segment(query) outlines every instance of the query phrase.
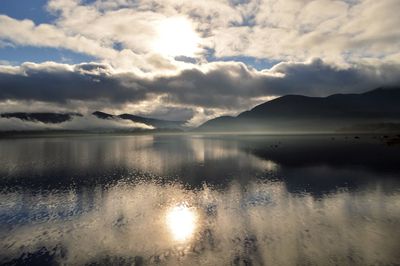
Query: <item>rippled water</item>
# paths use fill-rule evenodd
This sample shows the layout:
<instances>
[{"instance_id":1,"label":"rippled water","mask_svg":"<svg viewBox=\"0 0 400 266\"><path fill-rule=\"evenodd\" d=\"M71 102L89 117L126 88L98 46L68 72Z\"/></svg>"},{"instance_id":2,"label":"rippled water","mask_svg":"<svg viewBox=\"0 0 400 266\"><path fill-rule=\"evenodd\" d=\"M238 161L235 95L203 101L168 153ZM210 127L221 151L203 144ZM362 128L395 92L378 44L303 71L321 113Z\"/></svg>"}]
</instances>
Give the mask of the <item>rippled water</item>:
<instances>
[{"instance_id":1,"label":"rippled water","mask_svg":"<svg viewBox=\"0 0 400 266\"><path fill-rule=\"evenodd\" d=\"M400 263L400 147L387 145L377 136L362 136L358 139L351 136L255 136L211 135L145 135L141 136L77 136L42 138L0 139L0 264L52 265L56 264L81 265L323 265L391 265Z\"/></svg>"}]
</instances>

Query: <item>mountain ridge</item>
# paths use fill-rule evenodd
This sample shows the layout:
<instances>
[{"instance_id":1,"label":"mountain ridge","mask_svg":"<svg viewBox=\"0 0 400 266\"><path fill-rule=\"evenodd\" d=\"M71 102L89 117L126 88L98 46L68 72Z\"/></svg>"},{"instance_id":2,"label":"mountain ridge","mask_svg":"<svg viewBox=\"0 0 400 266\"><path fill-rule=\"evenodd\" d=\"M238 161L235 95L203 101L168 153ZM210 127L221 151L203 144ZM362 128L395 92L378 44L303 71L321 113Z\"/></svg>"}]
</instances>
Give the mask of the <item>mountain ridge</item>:
<instances>
[{"instance_id":1,"label":"mountain ridge","mask_svg":"<svg viewBox=\"0 0 400 266\"><path fill-rule=\"evenodd\" d=\"M356 94L335 94L324 97L312 97L300 95L286 95L258 105L249 110L243 112L236 116L224 116L209 120L196 129L200 131L322 131L336 131L359 124L385 122L391 123L396 122L400 122L400 88L378 88L364 93Z\"/></svg>"}]
</instances>

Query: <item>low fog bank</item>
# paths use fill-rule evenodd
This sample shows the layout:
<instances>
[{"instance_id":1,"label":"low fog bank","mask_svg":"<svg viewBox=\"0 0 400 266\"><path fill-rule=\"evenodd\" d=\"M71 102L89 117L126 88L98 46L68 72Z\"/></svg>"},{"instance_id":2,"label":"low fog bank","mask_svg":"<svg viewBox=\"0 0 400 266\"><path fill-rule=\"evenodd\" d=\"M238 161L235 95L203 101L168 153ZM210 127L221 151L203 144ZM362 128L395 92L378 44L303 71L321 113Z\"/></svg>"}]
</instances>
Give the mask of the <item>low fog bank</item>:
<instances>
[{"instance_id":1,"label":"low fog bank","mask_svg":"<svg viewBox=\"0 0 400 266\"><path fill-rule=\"evenodd\" d=\"M245 119L234 117L222 117L210 121L195 129L194 131L201 133L236 133L259 134L332 134L355 133L377 134L386 133L400 133L400 119L391 119L368 119L360 120L342 118L344 119L311 119L307 120L301 119L294 119L280 118L267 120Z\"/></svg>"},{"instance_id":2,"label":"low fog bank","mask_svg":"<svg viewBox=\"0 0 400 266\"><path fill-rule=\"evenodd\" d=\"M23 131L39 131L60 130L85 131L83 130L100 131L127 130L132 130L145 129L147 130L154 129L154 127L143 123L139 123L128 120L120 119L102 119L95 117L97 116L89 115L87 116L72 116L72 119L59 123L44 123L39 121L31 120L23 120L16 118L10 118L0 117L0 132Z\"/></svg>"}]
</instances>

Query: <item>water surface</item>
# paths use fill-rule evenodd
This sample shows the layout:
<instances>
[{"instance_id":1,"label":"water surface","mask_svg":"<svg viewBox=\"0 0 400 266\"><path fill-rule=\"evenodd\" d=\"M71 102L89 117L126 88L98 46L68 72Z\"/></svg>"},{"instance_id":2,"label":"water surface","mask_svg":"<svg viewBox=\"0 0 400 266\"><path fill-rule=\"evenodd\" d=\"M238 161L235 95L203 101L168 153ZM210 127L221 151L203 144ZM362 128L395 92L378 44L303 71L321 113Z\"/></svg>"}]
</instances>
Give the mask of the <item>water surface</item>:
<instances>
[{"instance_id":1,"label":"water surface","mask_svg":"<svg viewBox=\"0 0 400 266\"><path fill-rule=\"evenodd\" d=\"M0 139L0 264L75 265L261 265L389 265L400 263L400 147L386 145L380 136L333 136L193 135L91 136L16 138Z\"/></svg>"}]
</instances>

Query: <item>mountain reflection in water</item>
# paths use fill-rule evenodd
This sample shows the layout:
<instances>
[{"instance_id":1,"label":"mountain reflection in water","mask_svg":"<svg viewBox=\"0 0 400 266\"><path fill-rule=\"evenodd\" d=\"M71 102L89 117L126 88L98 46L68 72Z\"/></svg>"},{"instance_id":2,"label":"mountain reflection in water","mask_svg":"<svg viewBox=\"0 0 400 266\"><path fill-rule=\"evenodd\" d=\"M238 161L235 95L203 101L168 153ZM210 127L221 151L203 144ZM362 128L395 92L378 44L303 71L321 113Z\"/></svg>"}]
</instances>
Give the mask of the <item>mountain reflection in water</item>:
<instances>
[{"instance_id":1,"label":"mountain reflection in water","mask_svg":"<svg viewBox=\"0 0 400 266\"><path fill-rule=\"evenodd\" d=\"M326 136L296 137L246 136L192 136L79 137L40 139L0 139L1 178L0 209L0 262L12 264L125 265L145 265L150 264L173 265L348 265L397 264L400 260L400 193L398 163L399 147L388 147L370 137L364 136L358 141L343 138L334 140Z\"/></svg>"}]
</instances>

